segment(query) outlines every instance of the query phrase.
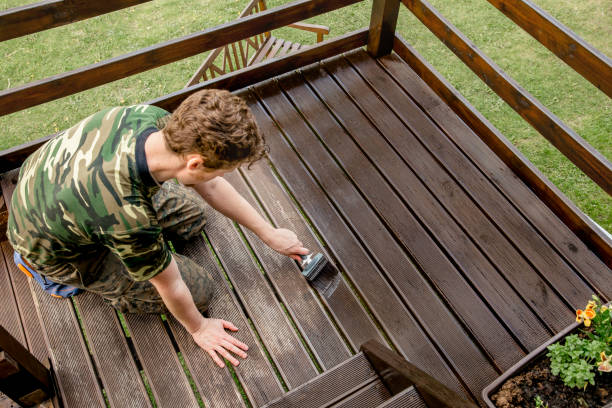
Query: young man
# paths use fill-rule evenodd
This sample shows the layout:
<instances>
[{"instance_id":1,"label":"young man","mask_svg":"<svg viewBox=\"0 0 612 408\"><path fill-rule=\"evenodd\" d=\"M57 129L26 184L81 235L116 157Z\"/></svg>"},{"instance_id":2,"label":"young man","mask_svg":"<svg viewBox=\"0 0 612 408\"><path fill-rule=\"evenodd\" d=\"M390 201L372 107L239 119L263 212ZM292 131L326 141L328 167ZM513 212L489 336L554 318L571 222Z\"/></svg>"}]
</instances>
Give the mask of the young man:
<instances>
[{"instance_id":1,"label":"young man","mask_svg":"<svg viewBox=\"0 0 612 408\"><path fill-rule=\"evenodd\" d=\"M67 285L97 293L118 310L129 313L158 313L171 312L193 337L194 341L209 354L220 367L224 366L221 356L238 366L238 361L231 353L246 359L247 346L227 333L224 329L238 330L231 322L204 317L200 312L206 310L213 292L213 281L209 273L187 258L169 251L165 240L187 240L201 233L205 223L203 199L221 213L253 231L272 249L297 260L308 252L292 231L272 228L222 176L243 164L255 162L265 154L265 145L254 118L244 101L226 91L204 90L189 96L172 114L154 106L141 105L108 109L93 115L55 137L30 156L23 165L12 200L7 235L15 251L16 262L22 262L48 282Z\"/></svg>"}]
</instances>

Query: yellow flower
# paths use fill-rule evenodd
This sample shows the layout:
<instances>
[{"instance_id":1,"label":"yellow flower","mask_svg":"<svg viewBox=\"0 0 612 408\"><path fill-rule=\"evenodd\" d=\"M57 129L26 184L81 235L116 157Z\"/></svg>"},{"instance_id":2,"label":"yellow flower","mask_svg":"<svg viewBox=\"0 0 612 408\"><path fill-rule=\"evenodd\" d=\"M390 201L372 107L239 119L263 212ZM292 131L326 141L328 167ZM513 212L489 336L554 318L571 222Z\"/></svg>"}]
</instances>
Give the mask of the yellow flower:
<instances>
[{"instance_id":1,"label":"yellow flower","mask_svg":"<svg viewBox=\"0 0 612 408\"><path fill-rule=\"evenodd\" d=\"M576 321L580 323L584 320L584 326L589 327L591 323L591 319L593 319L596 315L595 311L591 309L590 310L587 305L587 309L583 311L583 310L578 309L576 312Z\"/></svg>"},{"instance_id":2,"label":"yellow flower","mask_svg":"<svg viewBox=\"0 0 612 408\"><path fill-rule=\"evenodd\" d=\"M593 310L595 308L596 304L596 302L592 300L590 301L589 301L586 307L586 310Z\"/></svg>"},{"instance_id":3,"label":"yellow flower","mask_svg":"<svg viewBox=\"0 0 612 408\"><path fill-rule=\"evenodd\" d=\"M600 355L601 360L601 364L598 366L598 370L604 372L612 372L612 366L610 363L612 358L610 357L606 357L605 352L602 351Z\"/></svg>"}]
</instances>

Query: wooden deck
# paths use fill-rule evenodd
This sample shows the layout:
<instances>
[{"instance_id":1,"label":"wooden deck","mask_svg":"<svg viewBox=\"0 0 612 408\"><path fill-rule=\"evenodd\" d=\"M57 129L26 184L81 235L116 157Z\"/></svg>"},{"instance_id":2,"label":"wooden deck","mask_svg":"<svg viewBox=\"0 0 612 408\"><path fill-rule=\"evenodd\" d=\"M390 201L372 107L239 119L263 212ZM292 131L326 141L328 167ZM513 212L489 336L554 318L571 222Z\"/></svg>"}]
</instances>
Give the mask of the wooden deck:
<instances>
[{"instance_id":1,"label":"wooden deck","mask_svg":"<svg viewBox=\"0 0 612 408\"><path fill-rule=\"evenodd\" d=\"M361 49L239 92L250 104L270 147L269 158L248 169L227 175L227 179L276 225L293 229L312 251L325 251L342 272L336 289L319 294L306 283L294 262L273 252L249 232L211 211L205 237L175 248L214 272L217 290L209 315L233 321L240 329L236 337L250 345L249 358L234 370L220 370L172 317L125 315L125 331L116 313L93 294L82 294L71 300L56 300L44 294L13 266L10 245L2 243L4 259L0 258L0 295L3 307L0 323L42 360L50 357L66 407L113 406L151 406L145 380L158 407L197 406L199 397L207 407L246 407L243 397L260 407L349 359L365 341L373 338L389 345L423 370L466 397L479 402L482 388L526 354L573 321L573 309L582 307L594 292L607 301L612 297L612 271L571 232L396 54L374 60ZM2 176L2 190L6 198L11 194L15 172Z\"/></svg>"}]
</instances>

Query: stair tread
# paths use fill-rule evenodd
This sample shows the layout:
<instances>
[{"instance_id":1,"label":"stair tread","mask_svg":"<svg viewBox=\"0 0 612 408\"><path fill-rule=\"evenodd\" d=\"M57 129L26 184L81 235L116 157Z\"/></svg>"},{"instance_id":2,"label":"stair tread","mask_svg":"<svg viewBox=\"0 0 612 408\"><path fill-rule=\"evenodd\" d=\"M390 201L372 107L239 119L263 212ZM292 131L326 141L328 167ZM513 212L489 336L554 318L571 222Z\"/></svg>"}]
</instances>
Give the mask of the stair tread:
<instances>
[{"instance_id":1,"label":"stair tread","mask_svg":"<svg viewBox=\"0 0 612 408\"><path fill-rule=\"evenodd\" d=\"M366 358L363 353L359 353L335 367L323 373L315 378L292 390L288 393L281 397L268 403L264 408L283 408L295 406L302 408L318 408L327 406L337 400L339 396L346 394L356 387L373 380L377 378L377 375Z\"/></svg>"}]
</instances>

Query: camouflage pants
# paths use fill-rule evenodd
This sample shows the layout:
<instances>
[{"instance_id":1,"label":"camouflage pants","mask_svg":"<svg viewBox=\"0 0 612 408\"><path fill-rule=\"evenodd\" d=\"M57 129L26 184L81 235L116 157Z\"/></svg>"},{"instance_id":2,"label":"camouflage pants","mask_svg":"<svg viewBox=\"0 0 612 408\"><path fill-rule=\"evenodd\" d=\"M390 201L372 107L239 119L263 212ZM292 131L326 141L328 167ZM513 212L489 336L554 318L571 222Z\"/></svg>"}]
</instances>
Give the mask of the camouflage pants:
<instances>
[{"instance_id":1,"label":"camouflage pants","mask_svg":"<svg viewBox=\"0 0 612 408\"><path fill-rule=\"evenodd\" d=\"M108 250L100 257L74 265L76 269L95 268L97 279L91 283L60 281L100 295L104 300L117 310L127 313L167 313L168 311L157 291L149 281L134 281L118 258ZM165 182L160 190L153 198L153 206L157 213L157 217L166 239L176 242L193 238L202 232L206 221L204 210L205 204L203 200L193 189L181 186L173 182ZM188 287L199 310L203 312L207 309L213 293L213 279L210 273L186 257L178 254L173 254L183 280Z\"/></svg>"}]
</instances>

